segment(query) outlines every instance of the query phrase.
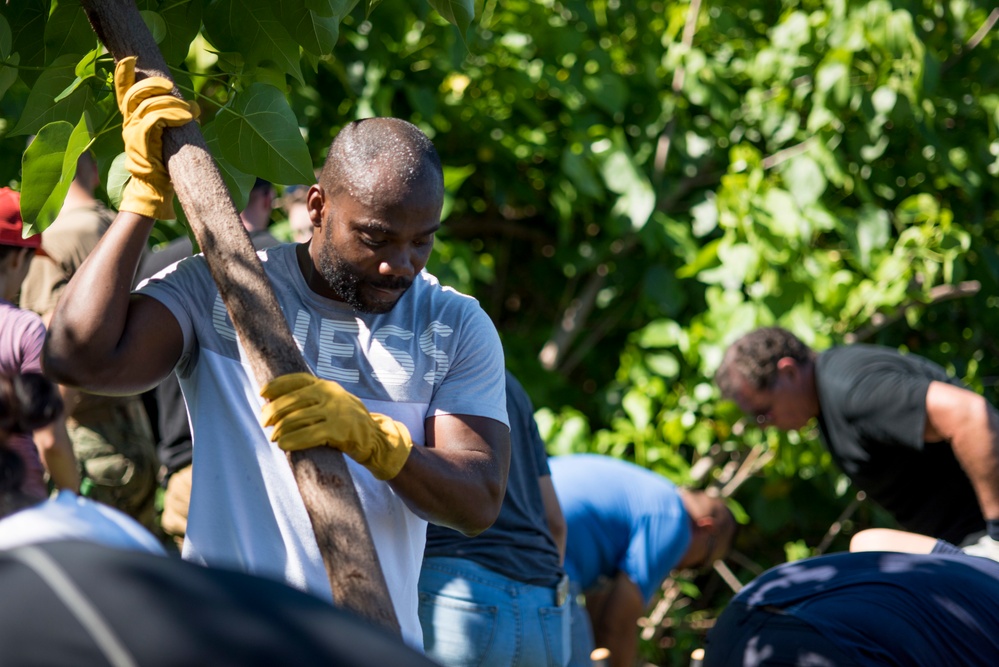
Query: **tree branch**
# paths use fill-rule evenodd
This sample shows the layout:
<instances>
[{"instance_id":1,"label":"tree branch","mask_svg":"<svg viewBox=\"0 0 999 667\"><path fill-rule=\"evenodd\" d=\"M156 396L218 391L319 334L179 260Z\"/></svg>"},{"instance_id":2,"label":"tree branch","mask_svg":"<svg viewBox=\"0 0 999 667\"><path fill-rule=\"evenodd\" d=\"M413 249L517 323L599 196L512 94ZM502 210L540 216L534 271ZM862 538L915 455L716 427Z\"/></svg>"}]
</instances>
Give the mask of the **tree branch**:
<instances>
[{"instance_id":1,"label":"tree branch","mask_svg":"<svg viewBox=\"0 0 999 667\"><path fill-rule=\"evenodd\" d=\"M927 306L945 301L974 295L980 291L981 285L979 281L967 281L954 285L940 285L931 289L929 295L930 299L926 302L910 299L905 302L891 315L876 313L871 317L870 324L855 332L847 333L844 337L844 342L848 344L865 341L883 329L901 319L908 309L919 306Z\"/></svg>"}]
</instances>

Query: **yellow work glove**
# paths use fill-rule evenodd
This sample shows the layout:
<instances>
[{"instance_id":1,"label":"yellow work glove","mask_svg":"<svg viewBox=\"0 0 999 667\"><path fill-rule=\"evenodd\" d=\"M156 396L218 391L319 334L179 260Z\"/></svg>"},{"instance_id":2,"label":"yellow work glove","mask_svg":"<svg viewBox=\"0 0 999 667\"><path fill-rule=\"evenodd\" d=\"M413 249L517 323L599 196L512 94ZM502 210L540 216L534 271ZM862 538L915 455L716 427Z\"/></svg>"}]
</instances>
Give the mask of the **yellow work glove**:
<instances>
[{"instance_id":1,"label":"yellow work glove","mask_svg":"<svg viewBox=\"0 0 999 667\"><path fill-rule=\"evenodd\" d=\"M407 427L385 415L369 412L362 402L333 381L323 380L308 373L293 373L277 377L263 388L260 395L269 400L262 409L264 426L275 426L270 441L275 442L285 451L295 451L323 445L334 447L364 466L379 480L393 479L400 471L408 458L413 445Z\"/></svg>"},{"instance_id":2,"label":"yellow work glove","mask_svg":"<svg viewBox=\"0 0 999 667\"><path fill-rule=\"evenodd\" d=\"M123 134L126 156L126 167L132 175L123 193L119 210L132 212L157 219L166 220L176 218L173 206L174 190L163 160L162 132L164 127L179 127L194 119L196 115L196 106L172 95L173 84L165 77L150 77L135 83L135 57L127 57L119 61L115 67L114 82L119 108L123 117Z\"/></svg>"}]
</instances>

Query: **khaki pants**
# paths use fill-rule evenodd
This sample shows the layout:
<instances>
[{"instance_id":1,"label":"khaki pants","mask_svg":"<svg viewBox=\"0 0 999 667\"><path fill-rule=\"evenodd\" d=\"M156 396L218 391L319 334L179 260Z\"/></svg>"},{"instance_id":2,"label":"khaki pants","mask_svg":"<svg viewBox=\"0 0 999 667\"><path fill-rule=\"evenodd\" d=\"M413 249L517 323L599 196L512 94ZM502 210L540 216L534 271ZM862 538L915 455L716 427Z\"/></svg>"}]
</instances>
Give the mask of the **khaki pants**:
<instances>
[{"instance_id":1,"label":"khaki pants","mask_svg":"<svg viewBox=\"0 0 999 667\"><path fill-rule=\"evenodd\" d=\"M131 516L156 535L161 535L155 504L159 464L148 418L138 396L122 398L109 398L107 404L89 405L84 410L76 410L67 421L67 426L81 470L82 489L88 497L112 506Z\"/></svg>"},{"instance_id":2,"label":"khaki pants","mask_svg":"<svg viewBox=\"0 0 999 667\"><path fill-rule=\"evenodd\" d=\"M163 532L174 540L179 550L182 550L185 534L190 501L192 478L192 466L188 465L171 475L167 484L161 521Z\"/></svg>"}]
</instances>

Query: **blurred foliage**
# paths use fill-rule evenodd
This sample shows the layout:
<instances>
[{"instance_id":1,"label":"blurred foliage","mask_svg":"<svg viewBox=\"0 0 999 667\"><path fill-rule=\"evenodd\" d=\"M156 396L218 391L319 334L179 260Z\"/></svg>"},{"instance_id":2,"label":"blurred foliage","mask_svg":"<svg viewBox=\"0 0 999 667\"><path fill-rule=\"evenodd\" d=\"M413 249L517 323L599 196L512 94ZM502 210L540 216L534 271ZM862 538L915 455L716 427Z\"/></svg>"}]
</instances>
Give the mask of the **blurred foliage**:
<instances>
[{"instance_id":1,"label":"blurred foliage","mask_svg":"<svg viewBox=\"0 0 999 667\"><path fill-rule=\"evenodd\" d=\"M565 0L485 0L481 3L407 0L285 0L278 6L263 0L139 0L183 93L200 101L203 128L238 204L258 173L284 186L310 181L332 137L344 123L363 116L394 115L413 120L433 138L447 169L446 219L429 269L444 282L476 296L501 330L510 366L531 394L551 453L597 451L636 461L685 484L717 483L758 444L774 456L735 492L732 505L750 517L737 549L761 567L809 555L855 494L818 443L815 430L781 435L746 426L733 406L719 401L711 377L727 344L750 328L779 322L819 349L855 338L910 350L939 362L996 400L998 293L999 46L992 3L973 0L785 0L781 2ZM76 1L23 0L0 8L0 179L30 193L37 228L47 225L78 151L91 142L110 193L121 188L119 118L109 89L110 59L101 53ZM648 661L680 666L730 592L714 577L684 584L700 598L673 613L670 634L643 647ZM881 510L864 503L829 549L844 549L851 528L889 523ZM156 243L183 232L175 223L157 227ZM23 151L29 132L43 138L34 156ZM754 572L732 565L743 582ZM955 290L966 281L978 281L978 289Z\"/></svg>"}]
</instances>

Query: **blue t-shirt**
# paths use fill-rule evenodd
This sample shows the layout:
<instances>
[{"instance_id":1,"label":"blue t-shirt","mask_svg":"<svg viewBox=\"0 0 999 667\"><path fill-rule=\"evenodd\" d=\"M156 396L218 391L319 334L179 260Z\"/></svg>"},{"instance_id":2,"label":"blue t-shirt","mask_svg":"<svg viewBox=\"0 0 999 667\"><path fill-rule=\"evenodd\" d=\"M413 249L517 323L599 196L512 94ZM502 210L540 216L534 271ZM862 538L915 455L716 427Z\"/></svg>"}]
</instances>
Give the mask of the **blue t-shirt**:
<instances>
[{"instance_id":1,"label":"blue t-shirt","mask_svg":"<svg viewBox=\"0 0 999 667\"><path fill-rule=\"evenodd\" d=\"M497 519L490 528L473 538L466 537L457 531L429 523L425 557L454 557L468 559L514 580L534 585L555 587L562 575L559 553L548 527L538 479L549 474L546 450L534 419L533 406L526 392L512 374L506 372L506 409L510 420L511 458L506 493Z\"/></svg>"},{"instance_id":2,"label":"blue t-shirt","mask_svg":"<svg viewBox=\"0 0 999 667\"><path fill-rule=\"evenodd\" d=\"M619 571L625 573L640 589L646 602L650 600L663 580L685 554L691 540L691 523L676 486L662 476L634 464L601 455L579 454L552 458L549 463L553 482L567 524L566 573L585 590L594 585L601 576L614 577Z\"/></svg>"},{"instance_id":3,"label":"blue t-shirt","mask_svg":"<svg viewBox=\"0 0 999 667\"><path fill-rule=\"evenodd\" d=\"M751 607L772 606L811 625L859 664L995 666L999 660L999 562L961 554L918 554L874 552L832 554L773 567L749 584L732 600Z\"/></svg>"}]
</instances>

